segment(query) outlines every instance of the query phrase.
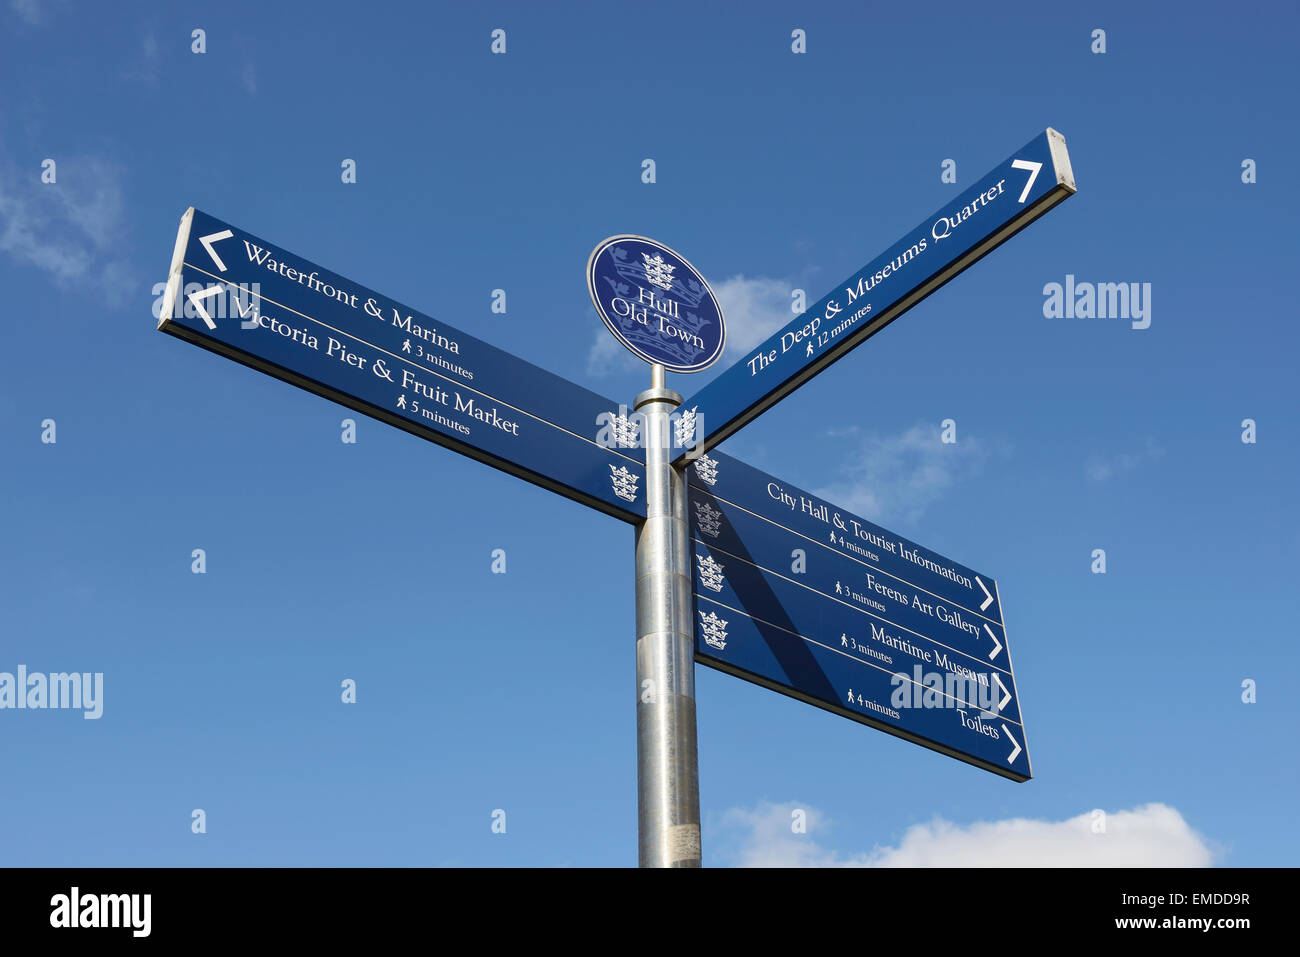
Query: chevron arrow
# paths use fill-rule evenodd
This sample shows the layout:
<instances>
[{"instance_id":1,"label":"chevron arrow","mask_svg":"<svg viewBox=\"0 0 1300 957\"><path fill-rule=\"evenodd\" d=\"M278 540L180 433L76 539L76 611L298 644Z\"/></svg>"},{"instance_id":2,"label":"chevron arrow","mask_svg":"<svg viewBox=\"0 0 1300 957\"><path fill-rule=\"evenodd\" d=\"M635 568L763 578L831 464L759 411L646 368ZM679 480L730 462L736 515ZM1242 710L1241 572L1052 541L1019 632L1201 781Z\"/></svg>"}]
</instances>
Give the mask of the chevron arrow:
<instances>
[{"instance_id":1,"label":"chevron arrow","mask_svg":"<svg viewBox=\"0 0 1300 957\"><path fill-rule=\"evenodd\" d=\"M992 672L993 679L997 684L1004 696L1002 700L998 704L996 709L999 714L1004 709L1005 705L1011 701L1012 697L1010 693L1006 688L997 672Z\"/></svg>"},{"instance_id":2,"label":"chevron arrow","mask_svg":"<svg viewBox=\"0 0 1300 957\"><path fill-rule=\"evenodd\" d=\"M188 298L211 331L216 329L216 324L200 300L204 300L220 294L224 288L218 284L203 290L190 293Z\"/></svg>"},{"instance_id":3,"label":"chevron arrow","mask_svg":"<svg viewBox=\"0 0 1300 957\"><path fill-rule=\"evenodd\" d=\"M1007 759L1007 764L1012 764L1022 751L1021 747L1005 724L1001 724L1002 730L1012 742L1014 746L1014 750L1010 754Z\"/></svg>"},{"instance_id":4,"label":"chevron arrow","mask_svg":"<svg viewBox=\"0 0 1300 957\"><path fill-rule=\"evenodd\" d=\"M229 229L199 237L199 241L217 266L220 272L224 272L227 268L223 261L213 247L213 243L233 237L233 232Z\"/></svg>"},{"instance_id":5,"label":"chevron arrow","mask_svg":"<svg viewBox=\"0 0 1300 957\"><path fill-rule=\"evenodd\" d=\"M985 611L989 605L993 602L993 596L979 577L980 576L975 576L975 580L983 591L986 597L980 607L981 612Z\"/></svg>"},{"instance_id":6,"label":"chevron arrow","mask_svg":"<svg viewBox=\"0 0 1300 957\"><path fill-rule=\"evenodd\" d=\"M987 623L984 623L984 628L994 643L994 648L988 655L989 660L993 660L1002 651L1003 647L996 636Z\"/></svg>"}]
</instances>

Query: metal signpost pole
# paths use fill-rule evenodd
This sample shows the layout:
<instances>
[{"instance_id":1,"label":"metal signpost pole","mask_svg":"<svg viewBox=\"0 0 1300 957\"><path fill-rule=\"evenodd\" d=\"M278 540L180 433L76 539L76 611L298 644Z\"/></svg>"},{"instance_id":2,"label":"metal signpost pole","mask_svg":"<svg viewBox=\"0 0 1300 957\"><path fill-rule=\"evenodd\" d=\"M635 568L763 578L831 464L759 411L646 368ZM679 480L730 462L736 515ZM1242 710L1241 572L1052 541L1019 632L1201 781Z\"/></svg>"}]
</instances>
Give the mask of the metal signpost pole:
<instances>
[{"instance_id":1,"label":"metal signpost pole","mask_svg":"<svg viewBox=\"0 0 1300 957\"><path fill-rule=\"evenodd\" d=\"M636 619L637 745L639 864L643 867L699 867L701 863L700 821L694 671L694 629L691 617L692 585L684 476L671 465L671 415L681 402L681 395L666 388L664 365L652 365L652 387L636 396L634 409L645 417L642 429L646 447L646 520L636 531Z\"/></svg>"}]
</instances>

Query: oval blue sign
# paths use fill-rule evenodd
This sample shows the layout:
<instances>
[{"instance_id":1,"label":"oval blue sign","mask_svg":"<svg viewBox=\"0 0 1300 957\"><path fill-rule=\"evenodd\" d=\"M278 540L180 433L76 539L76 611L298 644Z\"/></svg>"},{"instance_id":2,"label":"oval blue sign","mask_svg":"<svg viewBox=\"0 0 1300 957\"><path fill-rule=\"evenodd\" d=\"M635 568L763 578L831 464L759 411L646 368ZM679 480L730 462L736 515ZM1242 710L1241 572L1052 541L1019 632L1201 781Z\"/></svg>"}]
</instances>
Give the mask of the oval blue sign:
<instances>
[{"instance_id":1,"label":"oval blue sign","mask_svg":"<svg viewBox=\"0 0 1300 957\"><path fill-rule=\"evenodd\" d=\"M651 239L634 235L618 235L603 240L592 252L587 269L589 293L602 320L619 341L642 360L681 373L700 372L720 358L725 344L725 324L721 307L707 282L688 261L667 247Z\"/></svg>"}]
</instances>

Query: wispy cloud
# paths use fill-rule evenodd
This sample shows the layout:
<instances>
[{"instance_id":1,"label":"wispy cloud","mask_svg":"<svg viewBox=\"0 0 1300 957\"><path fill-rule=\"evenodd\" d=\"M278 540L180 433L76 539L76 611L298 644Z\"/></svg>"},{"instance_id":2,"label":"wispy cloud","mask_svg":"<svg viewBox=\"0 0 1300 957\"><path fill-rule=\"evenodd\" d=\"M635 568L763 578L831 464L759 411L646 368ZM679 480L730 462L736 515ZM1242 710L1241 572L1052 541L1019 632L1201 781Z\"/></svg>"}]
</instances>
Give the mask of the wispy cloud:
<instances>
[{"instance_id":1,"label":"wispy cloud","mask_svg":"<svg viewBox=\"0 0 1300 957\"><path fill-rule=\"evenodd\" d=\"M258 87L256 67L253 62L250 60L243 63L238 70L238 76L240 84L245 91L251 95L256 95Z\"/></svg>"},{"instance_id":2,"label":"wispy cloud","mask_svg":"<svg viewBox=\"0 0 1300 957\"><path fill-rule=\"evenodd\" d=\"M791 283L786 280L761 277L748 278L738 274L713 286L724 313L728 339L725 359L729 363L741 357L794 318L791 308Z\"/></svg>"},{"instance_id":3,"label":"wispy cloud","mask_svg":"<svg viewBox=\"0 0 1300 957\"><path fill-rule=\"evenodd\" d=\"M53 13L53 8L64 6L67 0L10 0L10 6L19 17L31 26L38 26L44 23L48 14Z\"/></svg>"},{"instance_id":4,"label":"wispy cloud","mask_svg":"<svg viewBox=\"0 0 1300 957\"><path fill-rule=\"evenodd\" d=\"M1148 438L1143 449L1135 452L1121 453L1107 457L1095 454L1086 465L1085 474L1090 481L1103 482L1132 471L1161 457L1164 451L1153 438Z\"/></svg>"},{"instance_id":5,"label":"wispy cloud","mask_svg":"<svg viewBox=\"0 0 1300 957\"><path fill-rule=\"evenodd\" d=\"M950 444L942 443L939 423L915 425L896 435L865 434L856 429L839 430L832 437L848 446L846 464L838 481L815 491L818 495L872 520L917 520L926 509L960 481L977 475L999 445L967 435Z\"/></svg>"},{"instance_id":6,"label":"wispy cloud","mask_svg":"<svg viewBox=\"0 0 1300 957\"><path fill-rule=\"evenodd\" d=\"M40 4L35 0L11 0L11 7L20 18L32 25L39 25L42 18L42 12Z\"/></svg>"},{"instance_id":7,"label":"wispy cloud","mask_svg":"<svg viewBox=\"0 0 1300 957\"><path fill-rule=\"evenodd\" d=\"M625 348L593 313L593 320L596 324L596 330L588 355L587 370L590 375L605 376L644 368L644 363Z\"/></svg>"},{"instance_id":8,"label":"wispy cloud","mask_svg":"<svg viewBox=\"0 0 1300 957\"><path fill-rule=\"evenodd\" d=\"M124 79L141 81L151 86L156 85L159 78L160 49L157 34L150 28L143 35L141 39L140 53L130 64L123 74Z\"/></svg>"},{"instance_id":9,"label":"wispy cloud","mask_svg":"<svg viewBox=\"0 0 1300 957\"><path fill-rule=\"evenodd\" d=\"M723 813L715 839L718 859L731 865L759 867L1205 867L1214 863L1215 853L1175 808L1159 802L1106 814L1101 831L1091 811L1060 821L1018 818L959 825L939 818L908 828L896 845L845 853L826 845L834 824L818 810L794 802L783 804L763 803L751 808L733 808ZM806 833L792 832L793 813L798 809L805 813Z\"/></svg>"},{"instance_id":10,"label":"wispy cloud","mask_svg":"<svg viewBox=\"0 0 1300 957\"><path fill-rule=\"evenodd\" d=\"M110 263L115 260L122 241L125 204L121 176L112 164L94 157L57 158L56 183L42 183L40 168L19 172L12 163L4 163L4 175L0 177L0 251L48 273L59 283L86 278L102 279Z\"/></svg>"}]
</instances>

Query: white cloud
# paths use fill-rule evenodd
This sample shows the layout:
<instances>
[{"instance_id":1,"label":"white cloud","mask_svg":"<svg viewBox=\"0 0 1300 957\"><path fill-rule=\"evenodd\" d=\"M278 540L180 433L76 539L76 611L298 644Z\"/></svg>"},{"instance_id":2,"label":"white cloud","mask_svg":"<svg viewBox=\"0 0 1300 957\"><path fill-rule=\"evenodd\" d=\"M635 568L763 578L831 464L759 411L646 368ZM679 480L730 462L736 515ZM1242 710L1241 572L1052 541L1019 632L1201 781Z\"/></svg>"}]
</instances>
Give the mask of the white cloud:
<instances>
[{"instance_id":1,"label":"white cloud","mask_svg":"<svg viewBox=\"0 0 1300 957\"><path fill-rule=\"evenodd\" d=\"M244 90L251 95L256 95L258 86L256 69L253 61L247 61L239 68L239 81Z\"/></svg>"},{"instance_id":2,"label":"white cloud","mask_svg":"<svg viewBox=\"0 0 1300 957\"><path fill-rule=\"evenodd\" d=\"M87 277L100 278L121 246L124 228L124 196L118 172L107 162L94 158L57 158L56 183L42 183L40 167L18 174L10 163L0 181L0 251L51 274L59 283Z\"/></svg>"},{"instance_id":3,"label":"white cloud","mask_svg":"<svg viewBox=\"0 0 1300 957\"><path fill-rule=\"evenodd\" d=\"M38 25L41 19L41 10L39 4L34 0L11 0L11 6L21 19L32 25Z\"/></svg>"},{"instance_id":4,"label":"white cloud","mask_svg":"<svg viewBox=\"0 0 1300 957\"><path fill-rule=\"evenodd\" d=\"M10 6L20 18L30 25L37 26L43 23L52 7L65 5L67 0L24 0L11 0Z\"/></svg>"},{"instance_id":5,"label":"white cloud","mask_svg":"<svg viewBox=\"0 0 1300 957\"><path fill-rule=\"evenodd\" d=\"M156 33L151 29L142 36L140 53L123 73L123 77L128 80L138 80L150 85L156 85L159 78L159 41Z\"/></svg>"},{"instance_id":6,"label":"white cloud","mask_svg":"<svg viewBox=\"0 0 1300 957\"><path fill-rule=\"evenodd\" d=\"M805 805L763 803L753 808L732 808L722 815L715 854L731 865L763 867L1208 867L1216 856L1204 838L1193 829L1177 810L1159 802L1106 814L1104 832L1095 831L1093 811L1060 821L1020 818L960 825L940 819L909 827L895 846L878 846L869 851L843 854L823 844L832 827L827 817ZM807 816L806 834L792 833L792 812L800 807Z\"/></svg>"},{"instance_id":7,"label":"white cloud","mask_svg":"<svg viewBox=\"0 0 1300 957\"><path fill-rule=\"evenodd\" d=\"M762 277L747 278L743 275L737 275L712 286L722 308L727 329L727 346L724 360L729 364L754 347L795 318L791 308L792 287L789 281Z\"/></svg>"},{"instance_id":8,"label":"white cloud","mask_svg":"<svg viewBox=\"0 0 1300 957\"><path fill-rule=\"evenodd\" d=\"M727 331L727 347L716 368L725 368L794 318L791 308L791 284L786 280L738 275L711 285L722 307ZM602 324L597 330L588 358L588 371L595 375L605 375L637 368L641 363L616 340Z\"/></svg>"},{"instance_id":9,"label":"white cloud","mask_svg":"<svg viewBox=\"0 0 1300 957\"><path fill-rule=\"evenodd\" d=\"M1153 438L1148 438L1144 449L1136 452L1123 453L1107 458L1095 455L1086 466L1085 473L1089 480L1095 482L1104 482L1112 478L1129 472L1145 464L1156 460L1163 455L1163 451Z\"/></svg>"},{"instance_id":10,"label":"white cloud","mask_svg":"<svg viewBox=\"0 0 1300 957\"><path fill-rule=\"evenodd\" d=\"M925 509L963 478L978 474L994 450L986 442L964 434L953 444L943 444L938 423L915 425L899 434L890 436L862 435L858 429L839 430L830 437L856 447L847 455L843 478L814 492L819 495L871 520L882 519L916 521Z\"/></svg>"},{"instance_id":11,"label":"white cloud","mask_svg":"<svg viewBox=\"0 0 1300 957\"><path fill-rule=\"evenodd\" d=\"M597 376L611 375L617 372L631 372L645 367L643 362L622 345L613 335L598 317L593 314L593 321L597 324L595 335L588 355L587 370L589 374Z\"/></svg>"},{"instance_id":12,"label":"white cloud","mask_svg":"<svg viewBox=\"0 0 1300 957\"><path fill-rule=\"evenodd\" d=\"M730 808L723 813L716 838L717 850L706 845L706 855L716 856L723 864L745 867L818 867L851 866L856 862L843 860L817 843L815 836L830 829L829 820L817 810L801 803L776 804L764 802L752 808ZM796 810L804 814L805 833L797 834L791 830Z\"/></svg>"}]
</instances>

